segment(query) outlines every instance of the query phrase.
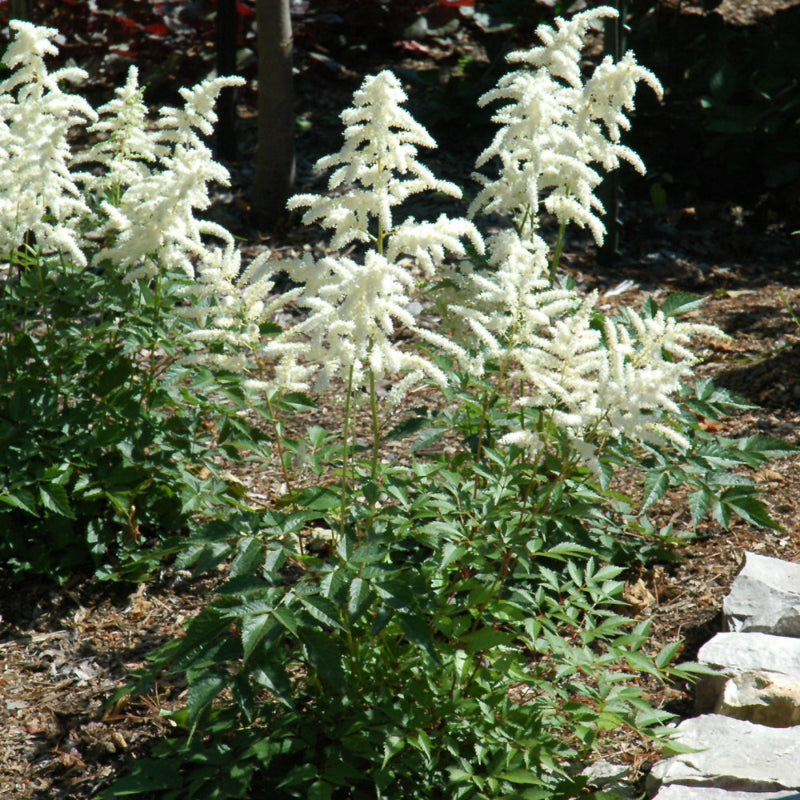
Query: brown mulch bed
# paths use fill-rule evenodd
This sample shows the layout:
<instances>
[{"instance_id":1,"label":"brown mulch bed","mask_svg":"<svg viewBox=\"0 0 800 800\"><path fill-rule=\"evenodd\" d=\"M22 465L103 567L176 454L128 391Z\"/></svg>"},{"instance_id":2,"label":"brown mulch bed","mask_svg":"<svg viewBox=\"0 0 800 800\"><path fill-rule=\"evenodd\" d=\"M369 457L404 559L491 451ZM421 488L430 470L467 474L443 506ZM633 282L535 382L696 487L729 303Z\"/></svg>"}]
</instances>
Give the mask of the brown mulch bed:
<instances>
[{"instance_id":1,"label":"brown mulch bed","mask_svg":"<svg viewBox=\"0 0 800 800\"><path fill-rule=\"evenodd\" d=\"M160 579L135 587L83 584L60 590L40 583L13 585L0 574L0 796L22 800L89 800L116 776L130 756L143 753L169 729L159 712L179 704L181 687L161 686L150 696L108 708L108 699L145 662L148 651L181 634L183 622L199 611L213 593L218 576L199 579L166 573ZM800 328L791 313L800 318L800 239L778 221L757 224L745 210L718 203L696 204L657 214L647 204L628 208L623 255L613 268L599 268L593 246L577 239L565 255L564 265L583 290L598 289L609 311L623 302L637 307L649 293L661 300L673 291L689 291L710 296L698 317L717 324L732 336L729 341L706 344L700 373L741 394L760 407L740 413L722 424L717 432L732 436L767 434L800 444ZM634 613L652 619L654 649L681 638L685 643L682 658L691 659L720 626L721 603L747 550L790 560L800 560L800 455L778 461L757 476L764 486L766 503L783 530L765 531L737 521L727 533L711 522L702 525L699 537L645 568L633 566L627 576ZM652 701L679 713L691 714L691 692L684 686L651 686ZM673 522L676 532L689 527L689 516L678 493L660 502L654 513L656 527ZM647 746L635 740L617 739L609 753L643 771L655 756ZM280 491L281 477L272 470L243 475L256 505ZM290 230L268 243L287 255L304 246L304 235ZM733 5L742 16L791 4L779 1ZM342 105L326 93L323 99L336 114ZM251 170L245 162L237 167L246 182ZM310 181L309 163L300 164ZM633 286L617 293L627 280ZM337 93L346 100L350 89Z\"/></svg>"},{"instance_id":2,"label":"brown mulch bed","mask_svg":"<svg viewBox=\"0 0 800 800\"><path fill-rule=\"evenodd\" d=\"M215 577L200 580L166 573L162 579L135 588L86 584L62 590L39 585L3 586L0 595L0 795L27 800L38 798L88 799L115 776L129 756L142 753L168 729L158 711L180 703L180 687L165 686L150 696L108 709L108 699L145 660L148 651L181 633L182 623L198 611L213 592ZM636 226L649 230L650 240L634 239L614 270L598 269L591 246L572 248L564 261L581 288L601 291L601 304L610 310L622 303L638 306L650 292L661 298L674 291L692 291L711 295L699 316L730 333L730 341L706 343L700 372L760 405L722 422L717 432L731 437L765 433L800 445L800 329L792 315L800 314L800 265L796 240L784 234L752 236L746 249L730 247L737 216L716 205L679 213L675 219L651 220L645 210ZM721 603L747 550L791 560L800 560L800 455L774 463L757 476L765 488L765 502L784 530L767 532L736 521L726 533L713 523L703 523L697 539L675 550L671 558L631 569L628 577L631 604L637 616L652 618L654 650L680 638L685 642L682 658L690 660L719 627ZM615 738L607 754L644 771L656 756L646 744ZM691 714L691 692L685 687L650 686L653 702L679 713ZM676 531L689 529L689 518L679 493L660 502L654 516L657 527L672 522ZM244 475L256 504L280 491L280 476L266 469Z\"/></svg>"}]
</instances>

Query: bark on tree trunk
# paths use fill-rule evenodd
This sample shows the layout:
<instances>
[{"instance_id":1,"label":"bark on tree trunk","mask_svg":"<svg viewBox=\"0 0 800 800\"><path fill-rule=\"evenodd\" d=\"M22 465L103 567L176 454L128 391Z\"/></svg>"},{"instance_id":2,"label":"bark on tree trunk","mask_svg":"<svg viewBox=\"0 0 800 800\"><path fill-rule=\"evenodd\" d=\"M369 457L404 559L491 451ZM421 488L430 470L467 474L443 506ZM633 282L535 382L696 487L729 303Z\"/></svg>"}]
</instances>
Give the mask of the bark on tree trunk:
<instances>
[{"instance_id":1,"label":"bark on tree trunk","mask_svg":"<svg viewBox=\"0 0 800 800\"><path fill-rule=\"evenodd\" d=\"M236 56L238 47L239 17L235 0L217 0L216 31L217 61L217 73L221 76L236 75ZM236 87L226 87L221 91L218 102L218 112L219 118L216 129L216 156L226 160L234 160L237 156L237 143L235 130L236 110Z\"/></svg>"},{"instance_id":2,"label":"bark on tree trunk","mask_svg":"<svg viewBox=\"0 0 800 800\"><path fill-rule=\"evenodd\" d=\"M256 224L271 227L284 214L286 201L294 189L295 169L293 87L292 75L293 47L289 0L257 0L256 7L258 30L258 138L256 171L252 201L253 219Z\"/></svg>"},{"instance_id":3,"label":"bark on tree trunk","mask_svg":"<svg viewBox=\"0 0 800 800\"><path fill-rule=\"evenodd\" d=\"M33 0L10 0L9 7L9 19L19 19L28 21L32 21L33 11Z\"/></svg>"}]
</instances>

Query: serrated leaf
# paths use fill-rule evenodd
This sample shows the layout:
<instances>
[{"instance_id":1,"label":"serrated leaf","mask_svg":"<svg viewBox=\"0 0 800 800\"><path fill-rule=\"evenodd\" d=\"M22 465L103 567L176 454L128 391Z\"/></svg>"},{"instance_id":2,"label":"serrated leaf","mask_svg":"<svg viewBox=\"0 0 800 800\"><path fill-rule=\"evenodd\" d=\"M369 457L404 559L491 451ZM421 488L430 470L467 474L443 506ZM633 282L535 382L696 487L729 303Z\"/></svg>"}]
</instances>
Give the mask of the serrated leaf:
<instances>
[{"instance_id":1,"label":"serrated leaf","mask_svg":"<svg viewBox=\"0 0 800 800\"><path fill-rule=\"evenodd\" d=\"M316 595L298 597L301 604L308 612L313 617L320 622L329 627L342 630L343 628L339 619L339 610L335 604L326 598Z\"/></svg>"},{"instance_id":2,"label":"serrated leaf","mask_svg":"<svg viewBox=\"0 0 800 800\"><path fill-rule=\"evenodd\" d=\"M781 526L774 520L772 519L763 503L756 496L740 496L733 499L723 498L722 503L730 508L739 516L746 521L758 527L781 530Z\"/></svg>"},{"instance_id":3,"label":"serrated leaf","mask_svg":"<svg viewBox=\"0 0 800 800\"><path fill-rule=\"evenodd\" d=\"M0 502L4 503L8 505L28 513L35 517L39 516L35 509L35 501L33 495L26 491L18 490L13 493L0 493Z\"/></svg>"},{"instance_id":4,"label":"serrated leaf","mask_svg":"<svg viewBox=\"0 0 800 800\"><path fill-rule=\"evenodd\" d=\"M710 490L706 488L702 488L690 493L688 497L688 505L692 518L693 525L696 526L705 516L711 506L713 496Z\"/></svg>"},{"instance_id":5,"label":"serrated leaf","mask_svg":"<svg viewBox=\"0 0 800 800\"><path fill-rule=\"evenodd\" d=\"M647 473L645 477L642 510L646 510L663 497L669 487L669 477L666 471L659 471L655 470Z\"/></svg>"},{"instance_id":6,"label":"serrated leaf","mask_svg":"<svg viewBox=\"0 0 800 800\"><path fill-rule=\"evenodd\" d=\"M356 578L350 583L348 606L349 621L351 625L358 621L363 615L370 604L371 591L368 582L360 578Z\"/></svg>"},{"instance_id":7,"label":"serrated leaf","mask_svg":"<svg viewBox=\"0 0 800 800\"><path fill-rule=\"evenodd\" d=\"M281 664L265 663L260 668L253 670L252 675L255 682L269 690L282 702L290 708L294 707L292 696L292 684L290 678Z\"/></svg>"},{"instance_id":8,"label":"serrated leaf","mask_svg":"<svg viewBox=\"0 0 800 800\"><path fill-rule=\"evenodd\" d=\"M656 666L662 669L672 662L684 644L680 640L669 644L662 648L655 659Z\"/></svg>"},{"instance_id":9,"label":"serrated leaf","mask_svg":"<svg viewBox=\"0 0 800 800\"><path fill-rule=\"evenodd\" d=\"M273 617L272 613L266 613L250 616L246 616L241 623L241 633L244 659L247 660L257 647L264 639L270 630L279 624Z\"/></svg>"},{"instance_id":10,"label":"serrated leaf","mask_svg":"<svg viewBox=\"0 0 800 800\"><path fill-rule=\"evenodd\" d=\"M397 620L401 629L409 641L421 647L434 662L440 663L440 656L436 651L430 626L425 620L418 616L413 614L398 615Z\"/></svg>"},{"instance_id":11,"label":"serrated leaf","mask_svg":"<svg viewBox=\"0 0 800 800\"><path fill-rule=\"evenodd\" d=\"M229 676L217 673L207 673L193 682L188 689L186 702L188 714L189 724L193 727L202 713L228 684Z\"/></svg>"},{"instance_id":12,"label":"serrated leaf","mask_svg":"<svg viewBox=\"0 0 800 800\"><path fill-rule=\"evenodd\" d=\"M68 495L64 487L57 483L48 483L40 485L40 498L43 506L48 510L61 516L74 520L75 516L70 505Z\"/></svg>"},{"instance_id":13,"label":"serrated leaf","mask_svg":"<svg viewBox=\"0 0 800 800\"><path fill-rule=\"evenodd\" d=\"M653 661L648 657L641 653L633 651L633 652L626 653L625 657L631 667L638 670L643 673L659 676L658 670Z\"/></svg>"},{"instance_id":14,"label":"serrated leaf","mask_svg":"<svg viewBox=\"0 0 800 800\"><path fill-rule=\"evenodd\" d=\"M419 431L431 423L431 418L427 408L402 421L389 431L383 438L384 441L388 441L405 438Z\"/></svg>"},{"instance_id":15,"label":"serrated leaf","mask_svg":"<svg viewBox=\"0 0 800 800\"><path fill-rule=\"evenodd\" d=\"M500 774L500 778L514 784L532 785L543 786L543 781L531 770L520 768Z\"/></svg>"},{"instance_id":16,"label":"serrated leaf","mask_svg":"<svg viewBox=\"0 0 800 800\"><path fill-rule=\"evenodd\" d=\"M677 316L698 309L703 303L705 298L686 292L678 292L669 296L663 304L661 309L665 316Z\"/></svg>"},{"instance_id":17,"label":"serrated leaf","mask_svg":"<svg viewBox=\"0 0 800 800\"><path fill-rule=\"evenodd\" d=\"M410 450L413 453L431 447L437 443L447 432L445 428L430 427L423 430L411 445Z\"/></svg>"},{"instance_id":18,"label":"serrated leaf","mask_svg":"<svg viewBox=\"0 0 800 800\"><path fill-rule=\"evenodd\" d=\"M262 542L253 537L245 537L240 543L236 556L231 564L230 573L230 578L235 578L245 576L252 576L257 573L262 564L264 556L264 546Z\"/></svg>"},{"instance_id":19,"label":"serrated leaf","mask_svg":"<svg viewBox=\"0 0 800 800\"><path fill-rule=\"evenodd\" d=\"M272 612L275 619L277 619L289 633L296 637L298 634L299 623L295 614L290 609L285 606L278 606Z\"/></svg>"},{"instance_id":20,"label":"serrated leaf","mask_svg":"<svg viewBox=\"0 0 800 800\"><path fill-rule=\"evenodd\" d=\"M329 687L341 693L345 692L346 686L345 673L343 667L344 652L339 642L330 635L320 631L305 628L300 631L300 637L304 644L309 663L317 673L321 680Z\"/></svg>"},{"instance_id":21,"label":"serrated leaf","mask_svg":"<svg viewBox=\"0 0 800 800\"><path fill-rule=\"evenodd\" d=\"M491 627L487 627L461 637L461 641L467 645L467 651L471 654L485 651L501 645L510 645L513 641L513 635L502 630L498 630Z\"/></svg>"}]
</instances>

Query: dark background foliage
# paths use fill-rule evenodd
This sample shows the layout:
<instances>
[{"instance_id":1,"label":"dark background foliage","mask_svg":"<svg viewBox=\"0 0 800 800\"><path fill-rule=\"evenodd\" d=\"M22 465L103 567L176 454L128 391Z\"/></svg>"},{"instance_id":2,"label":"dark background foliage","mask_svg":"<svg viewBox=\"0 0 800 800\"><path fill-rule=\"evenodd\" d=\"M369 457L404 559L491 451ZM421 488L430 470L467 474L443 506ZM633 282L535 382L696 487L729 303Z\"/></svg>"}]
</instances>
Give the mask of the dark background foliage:
<instances>
[{"instance_id":1,"label":"dark background foliage","mask_svg":"<svg viewBox=\"0 0 800 800\"><path fill-rule=\"evenodd\" d=\"M663 82L667 93L661 105L643 91L631 140L649 164L649 184L637 182L630 191L651 191L657 204L677 205L704 199L724 199L758 211L766 224L778 218L792 224L798 218L800 190L800 48L800 7L787 0L752 3L674 3L669 0L635 0L629 4L628 46ZM320 80L329 82L331 96L347 97L363 76L403 53L409 56L399 68L413 87L412 107L447 152L471 157L485 139L486 115L475 111L475 99L495 82L503 67L502 57L510 48L532 43L535 25L571 10L570 4L511 0L292 0L298 119L304 122L298 143L299 157L317 158L312 126L335 128L341 103L329 103L318 92ZM33 6L34 21L56 26L63 35L62 56L88 68L93 77L90 92L106 97L122 79L130 63L138 64L150 103L177 102L177 88L202 78L214 67L216 2L205 0L167 2L123 0L42 0ZM255 4L239 0L238 68L252 86L239 94L240 104L255 104L252 81L256 73ZM304 76L314 72L315 95L304 94ZM241 158L252 155L245 145Z\"/></svg>"}]
</instances>

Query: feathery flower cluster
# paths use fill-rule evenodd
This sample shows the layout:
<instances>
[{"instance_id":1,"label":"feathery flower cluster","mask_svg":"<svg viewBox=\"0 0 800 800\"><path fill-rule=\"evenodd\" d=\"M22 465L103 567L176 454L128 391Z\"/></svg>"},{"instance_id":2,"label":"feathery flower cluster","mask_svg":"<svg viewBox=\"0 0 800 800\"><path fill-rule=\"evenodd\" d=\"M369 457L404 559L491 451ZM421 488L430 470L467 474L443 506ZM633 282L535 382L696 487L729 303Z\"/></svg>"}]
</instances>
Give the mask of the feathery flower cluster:
<instances>
[{"instance_id":1,"label":"feathery flower cluster","mask_svg":"<svg viewBox=\"0 0 800 800\"><path fill-rule=\"evenodd\" d=\"M182 109L163 107L154 130L143 137L133 133L132 126L143 119L143 109L135 72L131 71L125 86L118 90L116 100L104 107L105 115L95 129L109 138L93 150L92 159L109 168L104 188L113 189L111 199L100 203L107 220L102 230L112 243L94 256L95 263L110 261L124 273L127 282L171 271L183 271L190 279L195 276L198 259L210 258L213 263L218 257L209 251L203 240L208 235L218 238L229 248L233 245L231 234L220 225L195 219L194 213L209 206L208 184L213 181L227 186L229 179L227 169L215 162L201 135L211 135L217 117L213 105L220 91L227 86L242 85L242 79L233 77L208 79L190 89L179 89L185 102Z\"/></svg>"},{"instance_id":2,"label":"feathery flower cluster","mask_svg":"<svg viewBox=\"0 0 800 800\"><path fill-rule=\"evenodd\" d=\"M525 383L529 392L518 401L521 405L545 409L554 423L568 434L582 461L595 470L600 471L596 455L599 441L624 437L633 442L669 442L678 447L687 447L688 443L668 424L662 421L663 413L678 413L679 408L673 397L691 374L698 357L687 347L691 338L697 336L721 337L721 332L715 326L679 321L659 311L652 316L643 316L628 308L623 319L602 319L602 331L596 324L596 293L581 300L577 309L514 347L510 357L518 364L511 377ZM528 431L518 431L505 436L505 442L527 447L535 455L545 446L540 437Z\"/></svg>"},{"instance_id":3,"label":"feathery flower cluster","mask_svg":"<svg viewBox=\"0 0 800 800\"><path fill-rule=\"evenodd\" d=\"M13 72L0 85L0 253L7 255L24 244L34 244L42 251L54 250L68 254L75 264L85 266L86 262L78 229L79 222L90 212L69 169L70 150L67 140L68 131L74 125L93 121L96 117L94 110L82 97L62 91L60 82L79 83L87 77L87 72L71 66L49 74L43 58L58 52L52 40L59 34L55 29L36 26L20 20L12 20L10 25L15 34L1 62Z\"/></svg>"},{"instance_id":4,"label":"feathery flower cluster","mask_svg":"<svg viewBox=\"0 0 800 800\"><path fill-rule=\"evenodd\" d=\"M617 63L607 56L584 85L580 71L580 50L584 36L592 24L618 14L612 7L602 7L576 14L571 20L556 19L556 30L545 24L536 29L542 45L526 51L510 52L506 61L522 66L501 78L496 87L482 96L479 103L482 107L499 100L508 103L499 109L492 119L502 126L476 163L478 169L495 158L500 159L499 175L494 181L480 174L475 176L483 187L469 208L471 216L480 210L510 215L520 233L534 231L541 205L563 225L572 222L591 231L598 245L603 241L605 230L601 217L604 208L594 193L602 178L594 164L606 171L616 169L625 160L642 173L645 169L637 153L620 143L621 130L628 128L637 83L643 81L661 97L662 87L654 75L639 65L630 51Z\"/></svg>"},{"instance_id":5,"label":"feathery flower cluster","mask_svg":"<svg viewBox=\"0 0 800 800\"><path fill-rule=\"evenodd\" d=\"M98 109L99 118L89 129L90 133L99 137L97 144L89 150L73 155L72 166L87 163L98 165L100 170L78 174L85 191L92 196L97 204L107 200L113 205L119 205L122 193L128 188L151 178L151 167L164 152L164 147L159 145L148 129L148 110L143 98L143 90L138 83L138 69L131 65L125 85L116 89L114 98Z\"/></svg>"},{"instance_id":6,"label":"feathery flower cluster","mask_svg":"<svg viewBox=\"0 0 800 800\"><path fill-rule=\"evenodd\" d=\"M395 401L424 377L444 386L448 377L427 358L398 344L396 333L401 326L434 346L466 358L466 353L445 337L420 327L408 307L415 293L416 276L404 265L404 256L412 258L422 275L430 277L447 253L460 259L466 256L465 240L481 253L484 245L475 225L464 219L451 219L443 215L433 222L417 222L412 216L396 226L393 211L414 192L439 191L460 198L459 188L437 178L417 160L417 146L436 146L427 131L399 106L407 99L397 78L388 71L368 77L354 96L354 106L341 114L345 127L343 149L318 161L319 169L336 167L329 180L330 191L343 193L333 196L302 194L290 199L289 208L307 208L302 220L308 224L316 222L333 233L329 246L335 250L357 241L364 247L361 259L344 256L278 263L302 287L291 299L307 316L267 344L266 352L277 359L280 375L297 375L290 382L298 386L315 374L314 389L323 390L334 378L362 387L369 378L380 380L387 375L403 375L391 392ZM248 281L239 282L240 291L248 291Z\"/></svg>"}]
</instances>

